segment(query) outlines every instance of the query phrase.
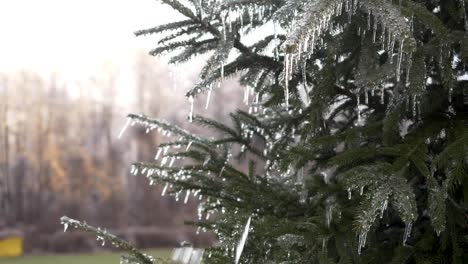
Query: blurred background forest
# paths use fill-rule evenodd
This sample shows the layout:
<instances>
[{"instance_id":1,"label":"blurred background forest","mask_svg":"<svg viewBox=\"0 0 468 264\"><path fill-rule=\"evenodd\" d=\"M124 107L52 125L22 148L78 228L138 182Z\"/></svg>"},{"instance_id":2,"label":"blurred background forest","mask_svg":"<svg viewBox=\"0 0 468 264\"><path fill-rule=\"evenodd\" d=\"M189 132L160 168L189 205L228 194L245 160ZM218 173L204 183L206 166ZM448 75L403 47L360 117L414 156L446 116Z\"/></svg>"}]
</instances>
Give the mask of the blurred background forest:
<instances>
[{"instance_id":1,"label":"blurred background forest","mask_svg":"<svg viewBox=\"0 0 468 264\"><path fill-rule=\"evenodd\" d=\"M146 177L130 175L130 164L135 161L149 161L153 160L160 137L157 133L148 133L137 126L129 128L121 139L117 138L119 131L124 126L126 113L141 113L162 118L194 131L206 133L199 128L190 127L187 118L189 107L186 98L174 94L182 95L197 79L198 63L186 66L183 71L145 53L139 52L135 57L131 71L124 74L131 80L126 82L129 88L122 86L121 73L108 63L93 76L79 80L67 81L55 73L45 76L32 71L21 71L0 74L0 200L1 204L0 231L19 230L24 236L26 252L69 252L92 251L99 247L93 237L79 232L64 233L58 219L65 215L107 228L133 242L140 247L168 247L178 245L183 241L190 241L196 244L206 244L212 241L208 234L196 234L195 230L184 225L184 220L196 219L196 200L192 199L186 204L161 195L162 186L150 186ZM213 93L211 106L205 111L205 101L199 99L196 106L197 113L223 120L240 100L241 90L233 91L235 82L225 82L233 89L219 89Z\"/></svg>"},{"instance_id":2,"label":"blurred background forest","mask_svg":"<svg viewBox=\"0 0 468 264\"><path fill-rule=\"evenodd\" d=\"M128 113L140 113L168 120L194 132L209 133L196 127L190 127L187 118L190 107L183 95L198 79L198 73L205 58L199 58L187 64L169 66L165 58L151 57L148 53L158 41L149 37L135 38L132 32L178 19L179 14L153 0L69 0L16 0L0 2L0 173L0 235L14 231L22 233L26 253L94 251L100 246L93 237L81 232L63 232L59 217L65 215L105 228L133 242L139 247L173 247L183 241L205 244L211 242L211 238L202 232L198 236L194 230L184 225L184 221L197 219L196 200L191 200L186 204L161 196L162 186L150 186L147 178L130 175L130 165L133 161L153 161L159 143L164 139L155 132L147 134L139 126L129 127L121 139L117 138ZM205 100L196 100L195 113L221 120L228 118L228 113L241 105L242 90L233 82L225 81L222 89L214 89L209 109L205 111Z\"/></svg>"}]
</instances>

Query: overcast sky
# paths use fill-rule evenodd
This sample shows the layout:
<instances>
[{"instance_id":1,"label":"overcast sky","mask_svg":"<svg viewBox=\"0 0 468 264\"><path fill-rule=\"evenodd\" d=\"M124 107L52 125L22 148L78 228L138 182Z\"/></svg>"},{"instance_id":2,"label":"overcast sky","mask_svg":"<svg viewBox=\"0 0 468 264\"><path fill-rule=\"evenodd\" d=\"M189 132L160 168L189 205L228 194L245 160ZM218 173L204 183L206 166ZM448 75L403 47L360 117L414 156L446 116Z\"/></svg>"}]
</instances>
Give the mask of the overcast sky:
<instances>
[{"instance_id":1,"label":"overcast sky","mask_svg":"<svg viewBox=\"0 0 468 264\"><path fill-rule=\"evenodd\" d=\"M154 26L179 19L181 15L166 6L161 5L157 0L0 0L0 74L14 73L21 70L25 70L37 73L47 80L53 73L62 82L68 83L67 87L72 95L82 92L81 88L73 86L77 83L84 83L91 78L95 79L106 78L108 70L117 75L116 83L118 91L118 99L120 103L127 105L134 99L134 66L137 53L146 53L155 46L157 38L149 36L135 37L132 33L137 30ZM183 74L194 70L182 70L186 67L190 69L190 65L182 65L178 71L177 82L189 87L186 83L188 74ZM102 98L99 90L91 89L93 97L97 99Z\"/></svg>"},{"instance_id":2,"label":"overcast sky","mask_svg":"<svg viewBox=\"0 0 468 264\"><path fill-rule=\"evenodd\" d=\"M174 19L174 12L168 8L161 5L155 0L6 0L0 2L0 72L7 72L22 69L34 70L43 73L54 71L71 75L86 75L107 63L121 64L133 59L137 49L149 50L155 42L145 37L136 38L132 35L135 30L160 24Z\"/></svg>"}]
</instances>

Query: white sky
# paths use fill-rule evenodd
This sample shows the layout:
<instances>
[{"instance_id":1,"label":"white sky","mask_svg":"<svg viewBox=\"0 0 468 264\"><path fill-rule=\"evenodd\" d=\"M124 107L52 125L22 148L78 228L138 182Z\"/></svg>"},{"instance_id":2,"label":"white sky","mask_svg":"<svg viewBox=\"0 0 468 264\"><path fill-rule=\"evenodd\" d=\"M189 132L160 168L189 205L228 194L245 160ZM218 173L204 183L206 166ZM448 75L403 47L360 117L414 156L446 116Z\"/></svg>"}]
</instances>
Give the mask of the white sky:
<instances>
[{"instance_id":1,"label":"white sky","mask_svg":"<svg viewBox=\"0 0 468 264\"><path fill-rule=\"evenodd\" d=\"M41 73L56 72L77 77L83 74L88 76L90 72L97 71L104 63L120 64L133 60L137 48L147 51L153 47L154 41L147 37L135 38L133 34L135 30L157 25L174 19L174 11L162 6L155 0L1 0L0 5L0 72L9 72L21 69L35 70Z\"/></svg>"},{"instance_id":2,"label":"white sky","mask_svg":"<svg viewBox=\"0 0 468 264\"><path fill-rule=\"evenodd\" d=\"M0 75L25 70L37 73L47 80L53 74L62 82L66 82L72 96L77 95L83 91L75 83L84 83L91 78L95 79L106 78L106 71L110 70L117 75L118 100L122 104L128 105L134 98L134 66L137 53L146 53L155 46L157 38L147 36L135 37L133 31L154 26L179 19L181 15L166 6L161 5L157 0L0 0ZM97 100L104 99L100 89L91 89L90 95ZM178 81L186 83L184 76L178 76Z\"/></svg>"}]
</instances>

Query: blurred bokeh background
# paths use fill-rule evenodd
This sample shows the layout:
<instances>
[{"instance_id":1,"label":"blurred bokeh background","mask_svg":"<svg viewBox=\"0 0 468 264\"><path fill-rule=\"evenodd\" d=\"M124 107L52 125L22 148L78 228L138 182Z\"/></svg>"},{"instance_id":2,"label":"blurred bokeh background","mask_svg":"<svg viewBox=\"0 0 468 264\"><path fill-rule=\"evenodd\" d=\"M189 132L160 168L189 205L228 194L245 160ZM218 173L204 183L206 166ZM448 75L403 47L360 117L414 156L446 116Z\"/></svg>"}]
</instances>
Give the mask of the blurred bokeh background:
<instances>
[{"instance_id":1,"label":"blurred bokeh background","mask_svg":"<svg viewBox=\"0 0 468 264\"><path fill-rule=\"evenodd\" d=\"M121 139L116 138L125 121L126 113L140 113L164 119L196 132L207 133L200 128L190 126L187 120L190 107L183 93L198 80L198 72L205 58L197 58L185 65L168 65L165 57L155 58L146 54L157 43L153 37L134 38L133 31L172 21L178 17L177 13L153 0L17 0L0 2L0 234L19 233L24 239L25 253L87 252L97 250L100 246L93 237L79 232L63 232L59 218L64 215L106 228L143 248L172 247L185 240L205 246L213 241L209 234L198 233L184 225L184 220L195 220L197 200L192 199L186 204L161 195L162 186L149 186L147 179L129 174L131 162L153 160L158 144L164 139L155 132L146 134L144 128L130 127ZM195 113L226 121L229 112L241 105L242 92L235 81L226 80L212 95L210 107L206 109L203 97L196 101Z\"/></svg>"}]
</instances>

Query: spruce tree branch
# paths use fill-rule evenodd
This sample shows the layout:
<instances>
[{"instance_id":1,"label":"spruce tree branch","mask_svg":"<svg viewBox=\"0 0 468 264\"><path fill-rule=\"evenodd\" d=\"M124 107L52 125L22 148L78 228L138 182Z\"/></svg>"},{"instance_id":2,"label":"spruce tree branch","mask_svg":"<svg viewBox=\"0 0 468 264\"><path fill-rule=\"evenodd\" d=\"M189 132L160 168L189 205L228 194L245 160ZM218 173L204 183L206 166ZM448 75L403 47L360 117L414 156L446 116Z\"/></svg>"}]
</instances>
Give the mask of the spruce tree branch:
<instances>
[{"instance_id":1,"label":"spruce tree branch","mask_svg":"<svg viewBox=\"0 0 468 264\"><path fill-rule=\"evenodd\" d=\"M127 252L136 258L140 261L145 264L152 264L153 260L147 256L142 253L128 242L110 233L105 230L100 229L70 218L66 216L61 216L61 222L64 226L65 232L69 226L80 230L88 232L93 233L104 243L105 239L112 243L114 246Z\"/></svg>"},{"instance_id":2,"label":"spruce tree branch","mask_svg":"<svg viewBox=\"0 0 468 264\"><path fill-rule=\"evenodd\" d=\"M173 0L163 0L161 1L169 5L194 22L200 24L200 26L215 37L219 39L223 39L223 34L215 27L211 24L201 19L194 14L188 9L182 6L177 2ZM280 62L276 61L272 58L267 56L258 54L259 53L254 52L246 46L240 41L240 35L236 34L234 41L234 47L240 52L249 56L253 56L267 68L273 68L277 69L282 68L282 64Z\"/></svg>"}]
</instances>

